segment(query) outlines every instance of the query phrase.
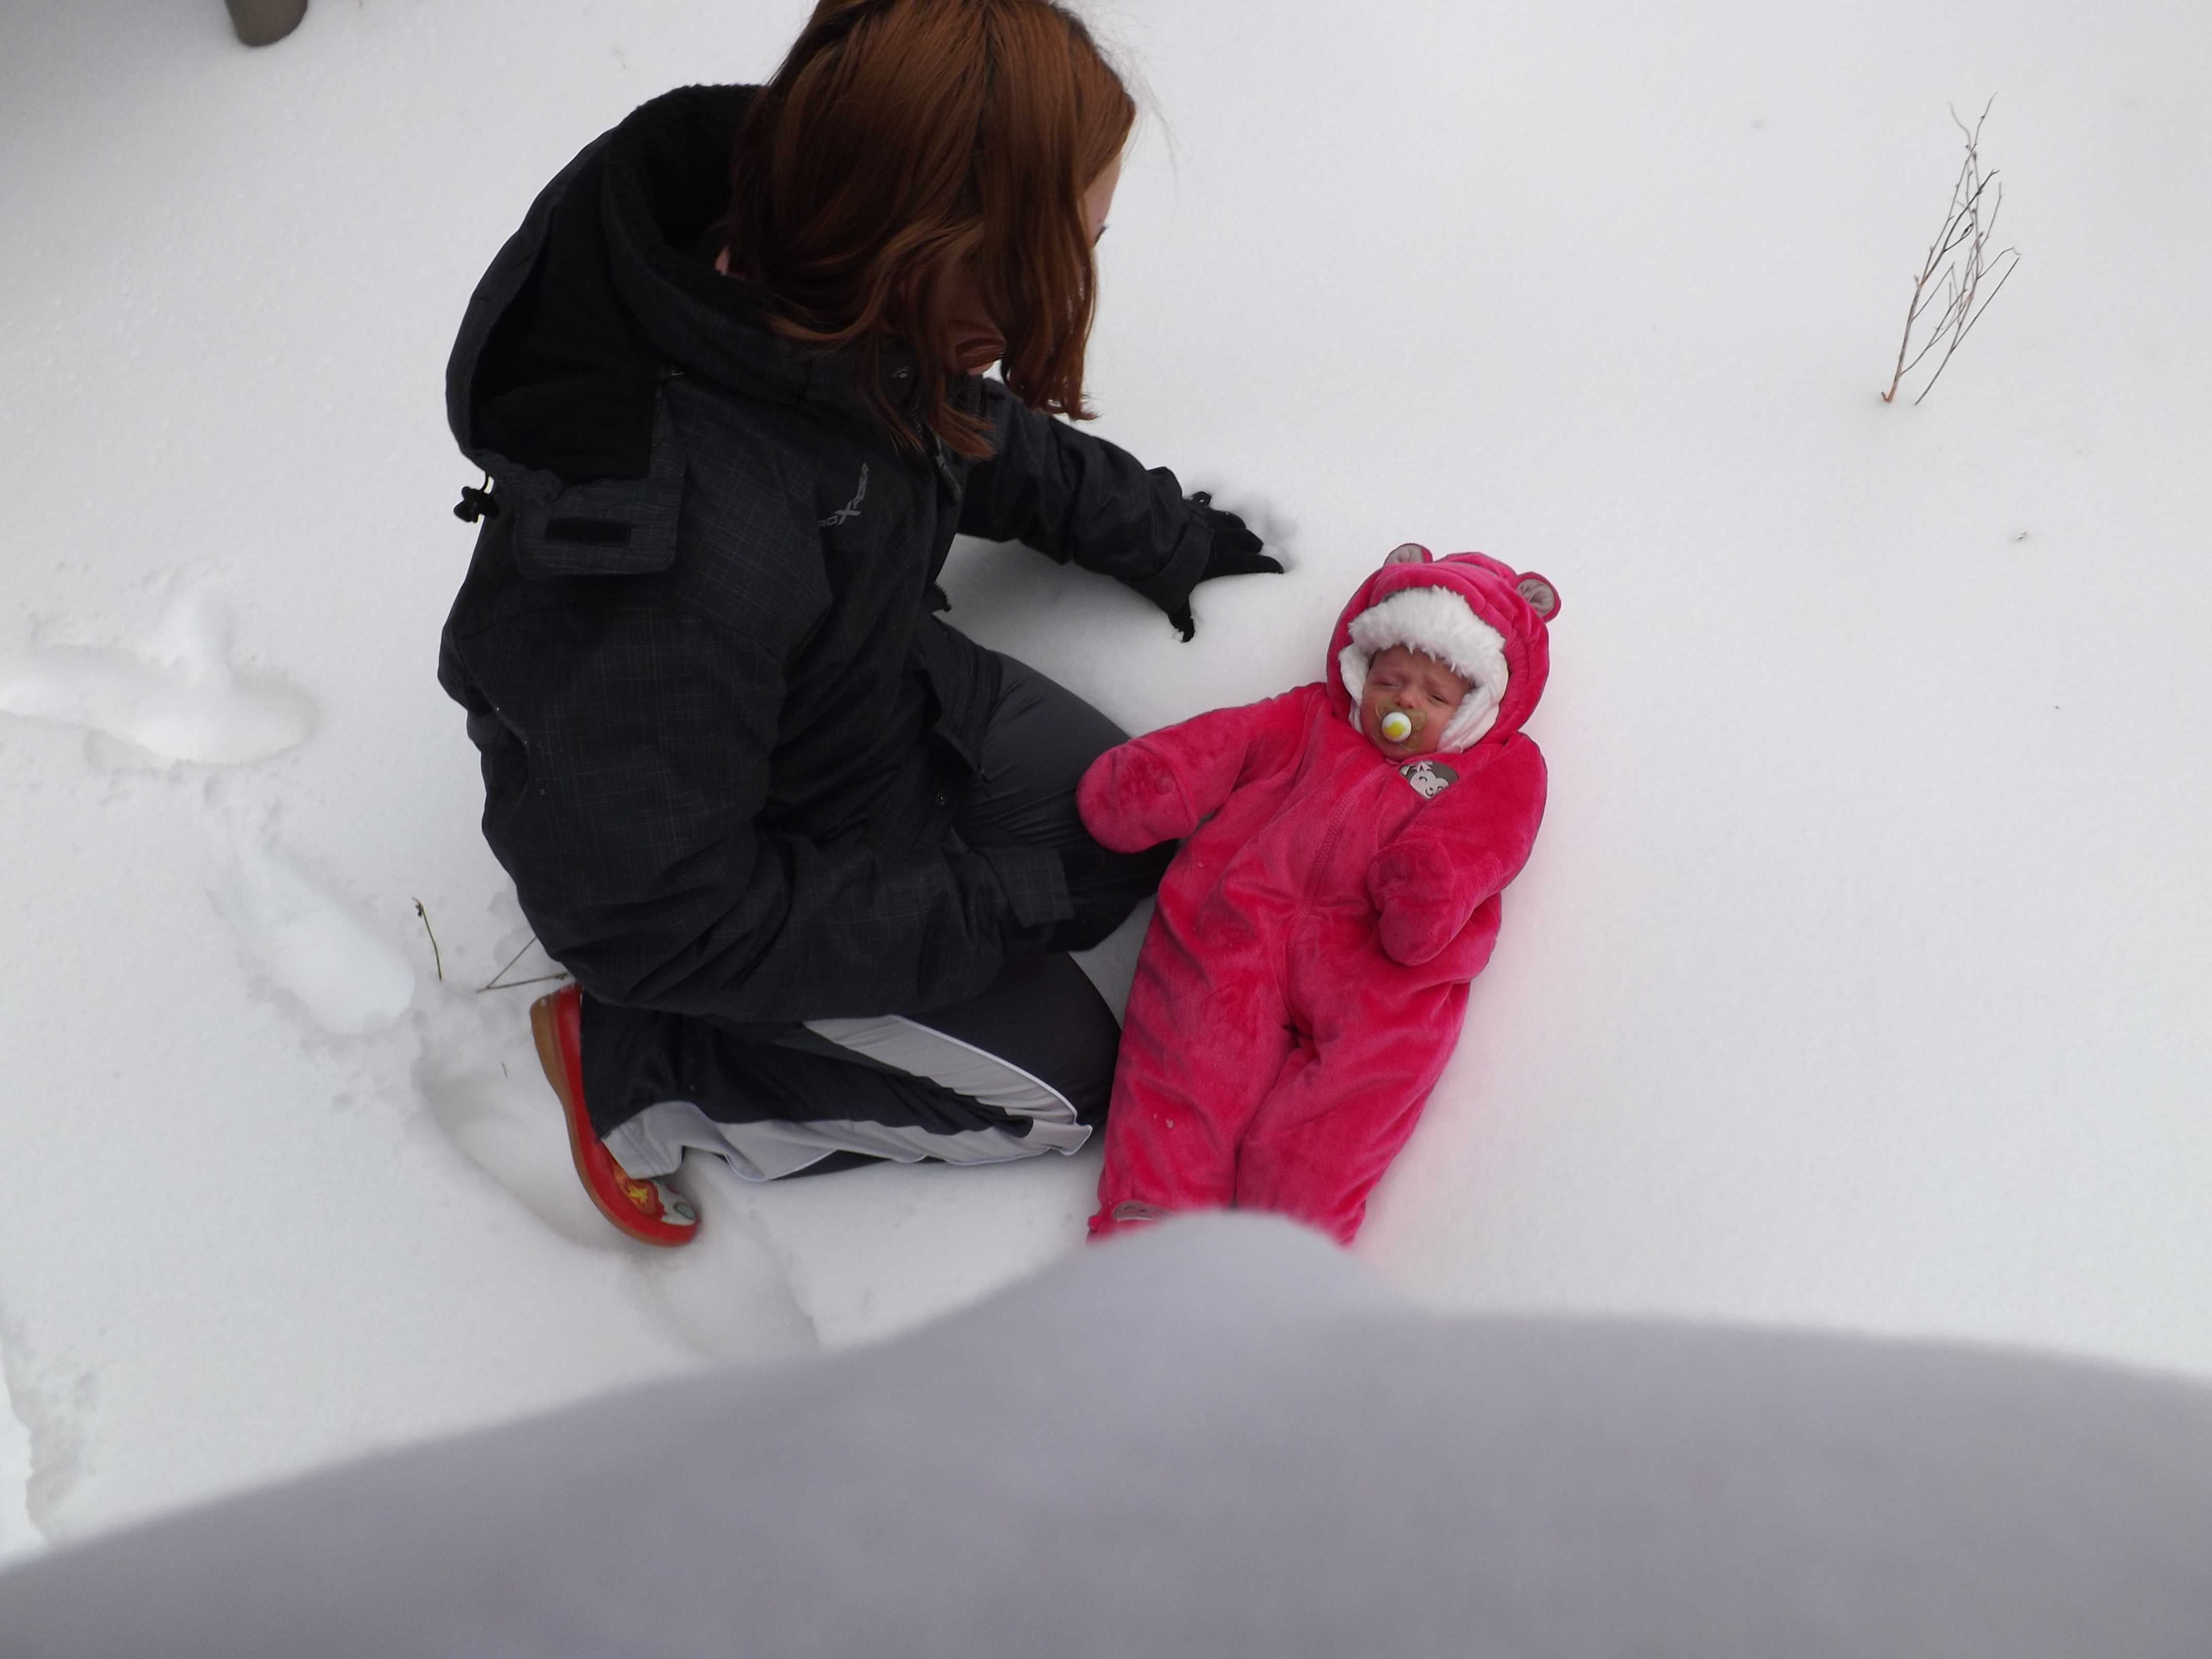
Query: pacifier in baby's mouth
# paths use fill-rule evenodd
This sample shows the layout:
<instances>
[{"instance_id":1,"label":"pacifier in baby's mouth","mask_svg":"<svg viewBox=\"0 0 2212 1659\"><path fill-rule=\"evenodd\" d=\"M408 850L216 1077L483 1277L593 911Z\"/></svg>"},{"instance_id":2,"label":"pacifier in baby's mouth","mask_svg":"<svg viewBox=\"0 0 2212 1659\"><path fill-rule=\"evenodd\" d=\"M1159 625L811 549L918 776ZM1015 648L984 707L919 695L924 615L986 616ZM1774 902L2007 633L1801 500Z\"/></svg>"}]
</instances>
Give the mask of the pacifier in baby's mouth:
<instances>
[{"instance_id":1,"label":"pacifier in baby's mouth","mask_svg":"<svg viewBox=\"0 0 2212 1659\"><path fill-rule=\"evenodd\" d=\"M1392 709L1382 715L1378 724L1381 733L1387 740L1395 744L1405 742L1419 729L1421 722L1418 717L1400 709Z\"/></svg>"}]
</instances>

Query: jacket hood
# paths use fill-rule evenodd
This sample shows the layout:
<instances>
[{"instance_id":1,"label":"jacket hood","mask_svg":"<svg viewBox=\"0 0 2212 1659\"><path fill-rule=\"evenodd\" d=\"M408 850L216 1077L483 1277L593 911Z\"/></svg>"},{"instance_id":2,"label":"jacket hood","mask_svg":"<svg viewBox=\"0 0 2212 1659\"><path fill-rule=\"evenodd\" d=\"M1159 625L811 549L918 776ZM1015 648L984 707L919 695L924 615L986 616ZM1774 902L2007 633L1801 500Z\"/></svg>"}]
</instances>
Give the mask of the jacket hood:
<instances>
[{"instance_id":1,"label":"jacket hood","mask_svg":"<svg viewBox=\"0 0 2212 1659\"><path fill-rule=\"evenodd\" d=\"M1479 552L1462 552L1438 559L1424 546L1404 543L1358 589L1337 621L1329 647L1327 677L1333 707L1354 724L1369 666L1376 654L1393 645L1406 645L1437 658L1474 684L1448 725L1438 749L1444 753L1463 750L1479 742L1502 742L1518 732L1540 700L1548 672L1547 623L1560 609L1556 588L1540 574L1519 572Z\"/></svg>"},{"instance_id":2,"label":"jacket hood","mask_svg":"<svg viewBox=\"0 0 2212 1659\"><path fill-rule=\"evenodd\" d=\"M747 397L881 432L861 395L855 354L805 350L771 331L757 289L719 273L701 250L726 209L727 158L753 88L685 87L647 102L583 150L540 194L475 290L447 369L448 422L462 450L497 483L501 508L514 513L515 556L531 574L635 574L665 568L673 557L684 459L660 388L670 374L695 374ZM880 371L895 379L908 364L886 351Z\"/></svg>"}]
</instances>

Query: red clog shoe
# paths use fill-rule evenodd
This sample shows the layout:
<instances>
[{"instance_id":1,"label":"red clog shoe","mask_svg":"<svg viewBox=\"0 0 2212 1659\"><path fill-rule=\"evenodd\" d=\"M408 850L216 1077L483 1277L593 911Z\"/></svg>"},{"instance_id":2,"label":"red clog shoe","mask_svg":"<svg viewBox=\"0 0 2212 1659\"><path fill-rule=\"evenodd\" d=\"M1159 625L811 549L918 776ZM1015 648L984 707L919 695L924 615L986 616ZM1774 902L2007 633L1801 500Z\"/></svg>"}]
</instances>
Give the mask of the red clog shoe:
<instances>
[{"instance_id":1,"label":"red clog shoe","mask_svg":"<svg viewBox=\"0 0 2212 1659\"><path fill-rule=\"evenodd\" d=\"M580 1062L580 990L573 983L538 1000L531 1008L532 1031L542 1068L562 1104L575 1167L586 1191L602 1213L621 1231L647 1244L672 1248L689 1243L697 1233L697 1213L690 1204L660 1181L632 1177L615 1159L593 1131L585 1109Z\"/></svg>"}]
</instances>

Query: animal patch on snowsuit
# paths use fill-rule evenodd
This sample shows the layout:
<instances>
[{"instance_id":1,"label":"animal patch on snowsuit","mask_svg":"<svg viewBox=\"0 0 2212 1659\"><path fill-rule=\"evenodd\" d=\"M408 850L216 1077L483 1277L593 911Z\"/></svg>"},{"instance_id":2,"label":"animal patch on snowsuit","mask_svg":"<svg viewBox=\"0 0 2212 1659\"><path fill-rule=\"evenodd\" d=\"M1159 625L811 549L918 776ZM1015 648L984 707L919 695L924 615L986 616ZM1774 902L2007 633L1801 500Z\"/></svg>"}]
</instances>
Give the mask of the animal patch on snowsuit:
<instances>
[{"instance_id":1,"label":"animal patch on snowsuit","mask_svg":"<svg viewBox=\"0 0 2212 1659\"><path fill-rule=\"evenodd\" d=\"M1457 772L1447 765L1426 758L1406 763L1399 769L1401 775L1424 799L1431 799L1451 784L1457 781Z\"/></svg>"},{"instance_id":2,"label":"animal patch on snowsuit","mask_svg":"<svg viewBox=\"0 0 2212 1659\"><path fill-rule=\"evenodd\" d=\"M1471 981L1487 963L1500 923L1500 893L1526 863L1543 811L1547 775L1538 749L1520 730L1541 694L1549 665L1546 627L1559 604L1551 583L1473 552L1438 559L1408 544L1361 586L1337 623L1324 680L1245 708L1215 711L1109 750L1085 773L1078 797L1084 822L1102 845L1125 853L1188 836L1163 883L1127 1007L1092 1236L1099 1237L1182 1211L1231 1206L1286 1213L1349 1243L1363 1222L1368 1195L1407 1137L1457 1040ZM1395 755L1419 716L1360 724L1370 666L1399 646L1443 665L1467 691L1455 708L1439 706L1430 753Z\"/></svg>"}]
</instances>

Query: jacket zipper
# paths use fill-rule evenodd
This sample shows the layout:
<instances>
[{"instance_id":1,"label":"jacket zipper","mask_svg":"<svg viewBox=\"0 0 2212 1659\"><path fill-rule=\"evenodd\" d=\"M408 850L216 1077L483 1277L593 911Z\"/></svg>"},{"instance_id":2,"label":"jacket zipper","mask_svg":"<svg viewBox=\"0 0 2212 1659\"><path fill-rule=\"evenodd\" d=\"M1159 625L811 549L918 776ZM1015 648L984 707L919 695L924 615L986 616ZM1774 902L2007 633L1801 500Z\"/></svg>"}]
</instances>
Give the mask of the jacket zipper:
<instances>
[{"instance_id":1,"label":"jacket zipper","mask_svg":"<svg viewBox=\"0 0 2212 1659\"><path fill-rule=\"evenodd\" d=\"M1284 932L1281 982L1286 988L1290 982L1290 955L1300 929L1314 907L1320 878L1344 823L1364 790L1355 789L1341 800L1328 823L1304 885L1304 889L1291 927Z\"/></svg>"}]
</instances>

